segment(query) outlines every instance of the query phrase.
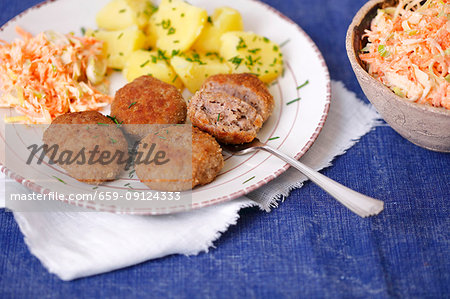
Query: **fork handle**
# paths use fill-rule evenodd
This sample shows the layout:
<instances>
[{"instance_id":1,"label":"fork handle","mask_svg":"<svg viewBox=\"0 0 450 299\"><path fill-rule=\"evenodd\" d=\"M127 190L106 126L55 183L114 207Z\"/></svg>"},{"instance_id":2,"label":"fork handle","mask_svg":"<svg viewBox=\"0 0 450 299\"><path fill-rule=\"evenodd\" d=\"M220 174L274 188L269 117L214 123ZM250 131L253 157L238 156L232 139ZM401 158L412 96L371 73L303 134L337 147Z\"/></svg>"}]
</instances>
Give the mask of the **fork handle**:
<instances>
[{"instance_id":1,"label":"fork handle","mask_svg":"<svg viewBox=\"0 0 450 299\"><path fill-rule=\"evenodd\" d=\"M308 178L353 212L362 217L366 217L375 215L379 213L383 210L384 202L367 196L346 187L314 170L295 159L271 147L265 145L260 147L260 149L264 150L278 157L297 169Z\"/></svg>"}]
</instances>

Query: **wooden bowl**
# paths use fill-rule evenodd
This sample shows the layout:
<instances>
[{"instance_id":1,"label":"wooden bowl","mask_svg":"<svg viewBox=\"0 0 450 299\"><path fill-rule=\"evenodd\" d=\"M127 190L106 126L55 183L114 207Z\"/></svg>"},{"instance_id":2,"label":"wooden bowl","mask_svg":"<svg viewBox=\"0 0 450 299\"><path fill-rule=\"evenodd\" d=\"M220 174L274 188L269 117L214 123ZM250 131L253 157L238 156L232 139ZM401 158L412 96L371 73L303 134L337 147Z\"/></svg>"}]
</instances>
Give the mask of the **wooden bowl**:
<instances>
[{"instance_id":1,"label":"wooden bowl","mask_svg":"<svg viewBox=\"0 0 450 299\"><path fill-rule=\"evenodd\" d=\"M390 89L367 72L365 63L361 61L358 54L368 41L361 38L365 30L370 28L371 21L377 15L377 9L396 5L399 1L389 0L370 0L358 11L348 29L346 39L346 44L347 54L355 74L363 91L369 100L387 123L402 136L411 142L421 147L432 150L442 152L450 152L450 111L442 107L438 108L409 101L397 95Z\"/></svg>"}]
</instances>

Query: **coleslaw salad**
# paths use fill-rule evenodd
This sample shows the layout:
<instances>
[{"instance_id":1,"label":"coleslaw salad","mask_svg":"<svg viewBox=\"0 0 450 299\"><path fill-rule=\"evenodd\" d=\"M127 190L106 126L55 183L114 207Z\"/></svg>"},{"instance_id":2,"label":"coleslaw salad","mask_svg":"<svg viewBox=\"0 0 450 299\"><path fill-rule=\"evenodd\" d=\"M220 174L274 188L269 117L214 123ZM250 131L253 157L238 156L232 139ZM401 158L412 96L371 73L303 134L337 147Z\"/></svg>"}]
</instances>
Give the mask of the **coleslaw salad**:
<instances>
[{"instance_id":1,"label":"coleslaw salad","mask_svg":"<svg viewBox=\"0 0 450 299\"><path fill-rule=\"evenodd\" d=\"M367 63L369 73L391 89L398 95L414 102L450 109L450 6L447 0L400 0L397 6L380 9L371 24L370 30L366 30L363 38L368 38L368 44L361 50L360 59Z\"/></svg>"},{"instance_id":2,"label":"coleslaw salad","mask_svg":"<svg viewBox=\"0 0 450 299\"><path fill-rule=\"evenodd\" d=\"M113 98L105 94L108 89L108 83L105 77L106 65L102 42L92 37L78 37L72 34L63 34L53 31L46 31L34 36L17 26L16 31L22 38L9 43L0 39L0 107L13 107L22 115L4 119L8 122L35 123L49 123L56 117L65 113L89 110L98 110L110 104Z\"/></svg>"}]
</instances>

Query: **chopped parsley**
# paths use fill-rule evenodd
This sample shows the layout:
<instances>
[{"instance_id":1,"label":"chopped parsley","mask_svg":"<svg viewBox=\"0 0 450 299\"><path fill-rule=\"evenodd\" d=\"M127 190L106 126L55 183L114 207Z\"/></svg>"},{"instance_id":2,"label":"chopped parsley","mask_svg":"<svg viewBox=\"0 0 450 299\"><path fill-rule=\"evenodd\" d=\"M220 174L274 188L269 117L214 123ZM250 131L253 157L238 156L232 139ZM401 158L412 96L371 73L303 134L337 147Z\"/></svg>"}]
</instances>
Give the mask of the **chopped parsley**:
<instances>
[{"instance_id":1,"label":"chopped parsley","mask_svg":"<svg viewBox=\"0 0 450 299\"><path fill-rule=\"evenodd\" d=\"M228 61L232 63L236 66L235 69L237 69L240 65L241 64L243 59L238 57L239 56L235 56L230 59Z\"/></svg>"},{"instance_id":2,"label":"chopped parsley","mask_svg":"<svg viewBox=\"0 0 450 299\"><path fill-rule=\"evenodd\" d=\"M55 176L53 176L54 178L58 180L58 181L63 183L66 184L68 184L66 182L59 178Z\"/></svg>"},{"instance_id":3,"label":"chopped parsley","mask_svg":"<svg viewBox=\"0 0 450 299\"><path fill-rule=\"evenodd\" d=\"M285 104L288 105L289 105L300 100L301 100L301 98L297 98L293 100L288 102L288 103Z\"/></svg>"},{"instance_id":4,"label":"chopped parsley","mask_svg":"<svg viewBox=\"0 0 450 299\"><path fill-rule=\"evenodd\" d=\"M250 50L249 48L248 52L250 53L257 54L255 53L259 51L262 49L258 48L254 48L256 49L252 49Z\"/></svg>"},{"instance_id":5,"label":"chopped parsley","mask_svg":"<svg viewBox=\"0 0 450 299\"><path fill-rule=\"evenodd\" d=\"M151 61L147 60L139 66L141 67L142 68L150 62Z\"/></svg>"},{"instance_id":6,"label":"chopped parsley","mask_svg":"<svg viewBox=\"0 0 450 299\"><path fill-rule=\"evenodd\" d=\"M309 84L309 80L306 80L305 82L296 88L298 90L304 87Z\"/></svg>"},{"instance_id":7,"label":"chopped parsley","mask_svg":"<svg viewBox=\"0 0 450 299\"><path fill-rule=\"evenodd\" d=\"M286 45L286 44L290 42L290 39L285 40L282 44L281 42L280 47L282 47Z\"/></svg>"},{"instance_id":8,"label":"chopped parsley","mask_svg":"<svg viewBox=\"0 0 450 299\"><path fill-rule=\"evenodd\" d=\"M255 176L252 177L243 182L242 184L244 184L255 178Z\"/></svg>"},{"instance_id":9,"label":"chopped parsley","mask_svg":"<svg viewBox=\"0 0 450 299\"><path fill-rule=\"evenodd\" d=\"M170 27L167 34L170 35L175 34L176 30L174 29L176 28Z\"/></svg>"},{"instance_id":10,"label":"chopped parsley","mask_svg":"<svg viewBox=\"0 0 450 299\"><path fill-rule=\"evenodd\" d=\"M237 46L236 45L236 50L247 48L247 46L241 36L239 39L239 42Z\"/></svg>"},{"instance_id":11,"label":"chopped parsley","mask_svg":"<svg viewBox=\"0 0 450 299\"><path fill-rule=\"evenodd\" d=\"M112 120L115 124L120 124L115 116L113 116L107 115L108 118Z\"/></svg>"}]
</instances>

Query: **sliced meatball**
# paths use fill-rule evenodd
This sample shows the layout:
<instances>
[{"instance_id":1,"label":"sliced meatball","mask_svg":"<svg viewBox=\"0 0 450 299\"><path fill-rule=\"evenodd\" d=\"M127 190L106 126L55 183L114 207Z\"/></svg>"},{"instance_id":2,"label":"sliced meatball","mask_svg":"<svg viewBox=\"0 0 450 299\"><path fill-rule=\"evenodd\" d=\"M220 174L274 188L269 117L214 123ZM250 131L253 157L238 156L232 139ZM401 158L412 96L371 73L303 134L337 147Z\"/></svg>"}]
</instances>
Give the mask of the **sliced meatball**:
<instances>
[{"instance_id":1,"label":"sliced meatball","mask_svg":"<svg viewBox=\"0 0 450 299\"><path fill-rule=\"evenodd\" d=\"M164 128L159 132L150 134L141 140L138 150L138 154L142 157L148 156L151 150L153 156L159 155L160 158L158 163L135 159L135 167L136 173L140 180L151 189L166 191L179 191L188 190L198 185L206 184L214 180L224 164L220 146L213 137L197 129L190 126L174 126ZM165 155L157 154L159 152Z\"/></svg>"},{"instance_id":2,"label":"sliced meatball","mask_svg":"<svg viewBox=\"0 0 450 299\"><path fill-rule=\"evenodd\" d=\"M198 91L191 99L189 103L188 112L189 117L193 125L204 131L209 133L215 137L219 141L228 144L238 144L250 142L255 138L257 133L262 126L263 120L260 114L250 105L238 98L222 92L218 92Z\"/></svg>"},{"instance_id":3,"label":"sliced meatball","mask_svg":"<svg viewBox=\"0 0 450 299\"><path fill-rule=\"evenodd\" d=\"M222 74L214 75L205 80L201 88L203 91L218 92L223 92L238 98L251 105L262 117L264 122L267 120L273 111L274 107L274 100L267 87L257 76L247 73L241 73L239 74Z\"/></svg>"},{"instance_id":4,"label":"sliced meatball","mask_svg":"<svg viewBox=\"0 0 450 299\"><path fill-rule=\"evenodd\" d=\"M111 107L111 115L115 117L119 122L123 122L125 131L137 139L141 139L148 134L149 126L140 126L135 124L177 124L184 123L186 118L186 103L178 89L176 87L162 81L151 76L142 76L127 84L117 91Z\"/></svg>"},{"instance_id":5,"label":"sliced meatball","mask_svg":"<svg viewBox=\"0 0 450 299\"><path fill-rule=\"evenodd\" d=\"M66 170L69 175L80 181L90 184L97 185L106 181L114 180L125 167L128 160L128 144L122 132L114 122L109 118L96 111L86 111L64 114L54 119L43 135L43 141L49 148L56 144L58 148L56 151L48 151L47 154L55 164Z\"/></svg>"}]
</instances>

